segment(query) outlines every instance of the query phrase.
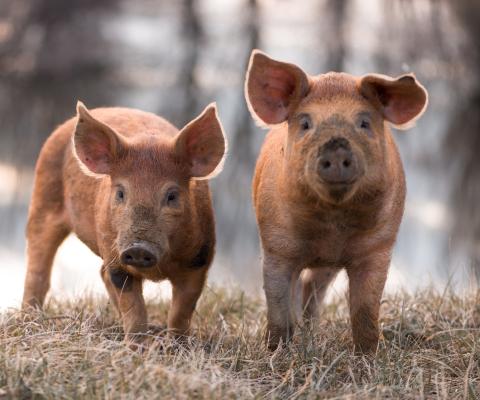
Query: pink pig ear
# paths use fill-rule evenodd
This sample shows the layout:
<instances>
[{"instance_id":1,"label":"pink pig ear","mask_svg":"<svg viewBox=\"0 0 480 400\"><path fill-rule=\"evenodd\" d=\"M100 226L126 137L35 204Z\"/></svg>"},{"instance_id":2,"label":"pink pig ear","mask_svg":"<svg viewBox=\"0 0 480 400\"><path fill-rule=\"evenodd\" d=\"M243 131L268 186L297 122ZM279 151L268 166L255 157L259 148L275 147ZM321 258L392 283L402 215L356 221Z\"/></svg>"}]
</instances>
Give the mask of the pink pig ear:
<instances>
[{"instance_id":1,"label":"pink pig ear","mask_svg":"<svg viewBox=\"0 0 480 400\"><path fill-rule=\"evenodd\" d=\"M189 167L190 177L198 179L209 179L221 172L227 148L227 143L222 126L218 118L215 102L206 107L204 111L195 119L189 123L180 131L175 140L175 150L178 156L187 163Z\"/></svg>"},{"instance_id":2,"label":"pink pig ear","mask_svg":"<svg viewBox=\"0 0 480 400\"><path fill-rule=\"evenodd\" d=\"M77 104L77 122L73 138L73 145L74 153L87 173L100 174L110 174L112 166L122 147L122 141L119 135L110 127L94 118L89 112L83 103L79 101Z\"/></svg>"},{"instance_id":3,"label":"pink pig ear","mask_svg":"<svg viewBox=\"0 0 480 400\"><path fill-rule=\"evenodd\" d=\"M425 88L418 82L413 74L409 74L394 78L377 74L370 74L361 78L360 83L360 90L362 94L376 104L380 106L385 119L400 129L407 129L423 114L427 106L428 100L428 94Z\"/></svg>"},{"instance_id":4,"label":"pink pig ear","mask_svg":"<svg viewBox=\"0 0 480 400\"><path fill-rule=\"evenodd\" d=\"M254 118L264 124L277 124L285 121L292 110L308 92L309 88L309 80L307 75L298 67L292 64L277 61L270 58L265 54L258 50L254 50L251 55L245 85L245 94L248 106L251 113Z\"/></svg>"}]
</instances>

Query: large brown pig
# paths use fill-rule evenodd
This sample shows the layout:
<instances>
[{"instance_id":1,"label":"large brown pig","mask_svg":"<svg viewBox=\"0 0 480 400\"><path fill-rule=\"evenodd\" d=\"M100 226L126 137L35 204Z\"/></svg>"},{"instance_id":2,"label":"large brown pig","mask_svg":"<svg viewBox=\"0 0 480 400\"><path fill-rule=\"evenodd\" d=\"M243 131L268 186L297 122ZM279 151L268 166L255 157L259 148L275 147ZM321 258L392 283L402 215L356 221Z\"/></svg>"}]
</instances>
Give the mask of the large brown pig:
<instances>
[{"instance_id":1,"label":"large brown pig","mask_svg":"<svg viewBox=\"0 0 480 400\"><path fill-rule=\"evenodd\" d=\"M213 103L202 114L179 131L164 119L153 114L126 108L101 108L89 111L79 102L77 106L77 115L56 129L43 146L37 163L34 187L27 226L28 264L23 301L24 307L33 305L42 306L49 287L52 262L58 246L70 232L74 232L92 251L103 259L101 275L111 300L120 313L127 340L147 330L147 317L142 291L143 279L155 280L168 279L172 285L172 302L168 317L168 328L175 333L183 334L188 330L191 317L203 288L214 253L215 239L214 223L208 179L220 172L226 150L226 140Z\"/></svg>"},{"instance_id":2,"label":"large brown pig","mask_svg":"<svg viewBox=\"0 0 480 400\"><path fill-rule=\"evenodd\" d=\"M264 286L268 309L268 343L270 348L276 348L281 340L286 341L292 336L295 320L293 301L296 283L299 279L304 313L309 317L315 316L328 285L340 269L345 268L349 279L349 301L354 345L357 350L371 352L376 350L379 336L379 307L394 244L403 213L406 188L401 160L389 127L405 128L423 114L427 104L427 92L411 73L397 78L374 74L357 77L348 74L332 72L311 77L295 65L274 60L256 49L251 56L246 81L246 98L251 112L256 121L271 128L259 156L253 182L253 198L263 251Z\"/></svg>"}]
</instances>

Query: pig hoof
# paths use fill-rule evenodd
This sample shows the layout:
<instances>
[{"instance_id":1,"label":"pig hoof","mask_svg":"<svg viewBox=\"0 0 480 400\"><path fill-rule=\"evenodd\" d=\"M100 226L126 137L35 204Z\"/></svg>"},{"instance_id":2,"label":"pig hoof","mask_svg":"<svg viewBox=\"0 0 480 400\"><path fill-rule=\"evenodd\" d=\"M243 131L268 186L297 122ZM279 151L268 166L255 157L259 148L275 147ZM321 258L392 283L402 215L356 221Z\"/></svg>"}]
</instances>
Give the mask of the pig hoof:
<instances>
[{"instance_id":1,"label":"pig hoof","mask_svg":"<svg viewBox=\"0 0 480 400\"><path fill-rule=\"evenodd\" d=\"M293 336L294 331L292 327L283 328L273 327L269 327L266 334L265 339L268 349L272 351L276 350L279 347L283 347L290 341Z\"/></svg>"},{"instance_id":2,"label":"pig hoof","mask_svg":"<svg viewBox=\"0 0 480 400\"><path fill-rule=\"evenodd\" d=\"M373 356L377 353L378 342L373 342L371 343L364 343L358 344L358 343L354 345L354 353L358 355Z\"/></svg>"},{"instance_id":3,"label":"pig hoof","mask_svg":"<svg viewBox=\"0 0 480 400\"><path fill-rule=\"evenodd\" d=\"M147 333L148 335L159 336L165 336L167 331L167 327L165 325L157 324L148 324L148 328Z\"/></svg>"},{"instance_id":4,"label":"pig hoof","mask_svg":"<svg viewBox=\"0 0 480 400\"><path fill-rule=\"evenodd\" d=\"M135 352L143 353L147 351L148 347L146 343L143 342L129 341L128 340L127 344L130 350L134 351Z\"/></svg>"},{"instance_id":5,"label":"pig hoof","mask_svg":"<svg viewBox=\"0 0 480 400\"><path fill-rule=\"evenodd\" d=\"M149 346L152 341L152 337L146 334L138 333L136 334L128 334L126 335L124 340L128 347L133 351L143 352L147 350Z\"/></svg>"},{"instance_id":6,"label":"pig hoof","mask_svg":"<svg viewBox=\"0 0 480 400\"><path fill-rule=\"evenodd\" d=\"M26 312L33 311L38 311L42 310L43 306L42 302L37 299L38 298L32 297L27 300L22 301L22 310Z\"/></svg>"},{"instance_id":7,"label":"pig hoof","mask_svg":"<svg viewBox=\"0 0 480 400\"><path fill-rule=\"evenodd\" d=\"M285 345L285 340L283 340L281 336L277 335L275 335L267 334L266 339L265 337L265 342L269 351L275 351L277 348L282 347Z\"/></svg>"},{"instance_id":8,"label":"pig hoof","mask_svg":"<svg viewBox=\"0 0 480 400\"><path fill-rule=\"evenodd\" d=\"M274 351L279 347L280 343L281 342L275 342L269 341L268 340L267 345L268 350L273 352Z\"/></svg>"}]
</instances>

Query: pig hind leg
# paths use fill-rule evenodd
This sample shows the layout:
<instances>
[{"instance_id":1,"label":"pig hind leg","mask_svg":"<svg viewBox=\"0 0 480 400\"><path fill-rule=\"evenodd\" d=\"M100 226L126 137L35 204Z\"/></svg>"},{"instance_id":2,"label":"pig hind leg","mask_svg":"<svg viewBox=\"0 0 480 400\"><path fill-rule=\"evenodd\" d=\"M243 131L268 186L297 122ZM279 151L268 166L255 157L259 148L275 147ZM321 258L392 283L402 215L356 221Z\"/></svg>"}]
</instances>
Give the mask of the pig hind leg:
<instances>
[{"instance_id":1,"label":"pig hind leg","mask_svg":"<svg viewBox=\"0 0 480 400\"><path fill-rule=\"evenodd\" d=\"M295 301L296 285L300 271L294 262L273 256L265 252L263 264L264 287L267 303L267 333L266 337L268 348L275 351L281 340L284 344L293 336L295 325L298 321L295 314Z\"/></svg>"},{"instance_id":2,"label":"pig hind leg","mask_svg":"<svg viewBox=\"0 0 480 400\"><path fill-rule=\"evenodd\" d=\"M23 300L22 304L24 308L30 306L35 306L42 307L50 285L51 270L55 254L58 248L70 231L69 227L62 218L62 212L56 212L56 210L45 211L41 209L31 209L27 229L27 271L25 281Z\"/></svg>"},{"instance_id":3,"label":"pig hind leg","mask_svg":"<svg viewBox=\"0 0 480 400\"><path fill-rule=\"evenodd\" d=\"M309 268L302 271L300 278L301 290L301 299L303 315L306 319L309 319L318 317L320 307L324 299L327 289L338 273L338 269L332 268L319 268L311 269Z\"/></svg>"}]
</instances>

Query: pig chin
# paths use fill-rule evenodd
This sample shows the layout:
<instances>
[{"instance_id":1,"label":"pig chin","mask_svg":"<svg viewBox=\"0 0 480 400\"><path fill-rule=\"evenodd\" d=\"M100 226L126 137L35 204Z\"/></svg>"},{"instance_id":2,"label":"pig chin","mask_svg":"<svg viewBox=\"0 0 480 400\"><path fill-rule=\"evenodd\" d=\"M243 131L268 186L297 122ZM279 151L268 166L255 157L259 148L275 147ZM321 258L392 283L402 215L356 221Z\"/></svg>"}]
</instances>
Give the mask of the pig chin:
<instances>
[{"instance_id":1,"label":"pig chin","mask_svg":"<svg viewBox=\"0 0 480 400\"><path fill-rule=\"evenodd\" d=\"M356 191L356 186L355 182L350 184L340 185L325 185L324 191L328 193L329 202L336 204L343 204L349 201L354 195Z\"/></svg>"},{"instance_id":2,"label":"pig chin","mask_svg":"<svg viewBox=\"0 0 480 400\"><path fill-rule=\"evenodd\" d=\"M335 185L325 183L318 179L314 182L310 186L320 199L328 203L336 205L341 205L346 203L355 195L357 187L356 183L338 184L333 184Z\"/></svg>"}]
</instances>

